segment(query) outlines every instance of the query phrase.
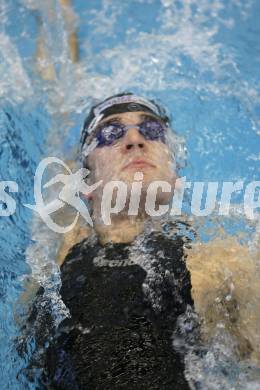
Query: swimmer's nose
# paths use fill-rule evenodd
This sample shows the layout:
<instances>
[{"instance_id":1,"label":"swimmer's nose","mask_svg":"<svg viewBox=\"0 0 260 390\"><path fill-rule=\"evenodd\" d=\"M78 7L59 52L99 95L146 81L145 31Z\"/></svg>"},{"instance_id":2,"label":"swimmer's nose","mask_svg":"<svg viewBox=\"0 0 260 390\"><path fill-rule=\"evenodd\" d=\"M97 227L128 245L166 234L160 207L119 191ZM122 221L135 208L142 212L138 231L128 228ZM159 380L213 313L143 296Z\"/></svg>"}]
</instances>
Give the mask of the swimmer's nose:
<instances>
[{"instance_id":1,"label":"swimmer's nose","mask_svg":"<svg viewBox=\"0 0 260 390\"><path fill-rule=\"evenodd\" d=\"M124 144L123 146L125 150L129 152L129 151L139 149L144 149L146 145L146 141L145 139L139 131L138 128L133 128L135 127L131 128L125 133L124 140L123 139Z\"/></svg>"}]
</instances>

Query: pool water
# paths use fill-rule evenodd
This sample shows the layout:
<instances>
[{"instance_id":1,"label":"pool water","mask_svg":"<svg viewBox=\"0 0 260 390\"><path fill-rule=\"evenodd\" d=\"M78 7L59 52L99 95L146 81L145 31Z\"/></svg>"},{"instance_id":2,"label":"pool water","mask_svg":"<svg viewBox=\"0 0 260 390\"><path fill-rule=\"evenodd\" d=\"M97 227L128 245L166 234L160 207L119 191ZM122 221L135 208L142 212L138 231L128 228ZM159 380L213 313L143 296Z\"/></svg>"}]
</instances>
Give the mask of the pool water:
<instances>
[{"instance_id":1,"label":"pool water","mask_svg":"<svg viewBox=\"0 0 260 390\"><path fill-rule=\"evenodd\" d=\"M55 259L61 237L47 229L23 203L34 203L33 191L34 175L37 165L46 156L57 156L65 161L77 159L79 135L83 120L89 107L98 100L116 93L127 90L158 100L167 107L172 119L174 129L184 138L188 152L186 165L182 166L181 174L191 181L234 181L242 180L246 183L259 179L260 141L260 84L259 80L260 58L260 2L256 0L134 0L128 3L117 0L74 1L56 0L40 2L33 0L0 0L0 160L0 179L17 181L18 192L10 194L16 201L16 212L9 217L0 217L0 388L5 389L34 389L36 385L22 373L33 349L33 339L28 341L26 354L19 354L17 346L21 336L21 327L26 319L28 307L21 298L26 291L26 282L31 278L48 287L53 303L54 313L58 323L67 313L59 298L59 272ZM260 389L260 361L239 360L234 355L230 340L226 334L221 338L217 330L211 340L208 354L199 360L189 351L186 363L188 375L202 382L202 388L219 389ZM252 265L259 271L259 256L256 255L259 243L259 226L256 219L250 221L243 215L242 196L239 192L234 199L231 216L225 218L217 215L193 221L201 241L223 238L223 234L234 238L250 249ZM246 303L249 315L257 322L257 303L260 293L255 289L255 295ZM260 345L260 330L257 326L254 331L254 341ZM260 280L256 271L252 284L257 287ZM221 319L215 328L221 330Z\"/></svg>"}]
</instances>

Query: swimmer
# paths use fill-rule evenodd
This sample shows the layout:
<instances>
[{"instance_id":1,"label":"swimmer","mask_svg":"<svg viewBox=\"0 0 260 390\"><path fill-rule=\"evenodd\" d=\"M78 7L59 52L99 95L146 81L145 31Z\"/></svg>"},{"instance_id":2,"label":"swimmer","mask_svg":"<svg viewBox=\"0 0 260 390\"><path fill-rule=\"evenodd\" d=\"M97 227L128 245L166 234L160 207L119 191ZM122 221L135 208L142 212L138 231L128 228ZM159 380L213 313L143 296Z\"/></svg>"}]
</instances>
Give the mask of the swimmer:
<instances>
[{"instance_id":1,"label":"swimmer","mask_svg":"<svg viewBox=\"0 0 260 390\"><path fill-rule=\"evenodd\" d=\"M242 358L257 357L258 353L254 337L256 324L248 314L249 306L243 302L253 293L255 286L251 283L245 288L241 283L240 273L248 275L248 281L255 273L254 263L245 248L229 238L205 244L193 245L194 250L188 250L192 230L187 223L154 220L145 213L144 201L148 185L155 180L167 181L174 187L177 176L174 166L173 155L168 143L169 120L163 109L151 101L126 93L109 98L92 108L85 122L82 134L82 147L83 167L89 169L87 184L91 185L102 180L103 184L88 196L94 228L88 237L84 230L75 230L76 242L65 257L60 257L62 286L60 292L63 301L69 310L71 317L64 320L53 332L51 314L42 314L41 293L37 298L34 315L39 315L38 348L46 348L46 333L51 340L41 364L45 368L41 380L47 388L79 388L108 389L112 388L169 389L184 389L189 387L185 374L185 349L178 347L179 323L189 317L191 328L191 342L199 343L202 338L206 339L214 336L216 325L220 319L225 328L237 341L237 352ZM143 173L143 183L138 215L129 217L127 208L111 216L111 223L108 227L102 220L101 211L102 190L105 184L113 180L121 180L127 184L128 194L137 171ZM158 192L157 205L170 202L173 194ZM199 326L196 312L204 319L203 327ZM64 254L67 250L68 243L60 253ZM234 286L233 291L229 294L229 286ZM226 301L227 290L230 299ZM236 307L241 303L239 313Z\"/></svg>"},{"instance_id":2,"label":"swimmer","mask_svg":"<svg viewBox=\"0 0 260 390\"><path fill-rule=\"evenodd\" d=\"M182 234L178 233L177 223L167 224L156 222L145 232L150 218L145 211L144 201L148 185L155 180L164 180L174 185L177 175L173 167L173 156L168 145L169 120L164 110L155 103L130 93L124 93L107 99L93 108L85 121L82 137L83 166L90 170L88 186L103 180L102 185L92 192L90 198L94 231L86 238L71 248L61 267L61 296L70 313L70 318L66 318L54 333L45 354L43 363L44 369L41 381L46 388L69 389L189 389L184 373L184 354L173 347L179 317L193 311L193 301L191 295L190 275L185 262L184 243L189 241L188 235L189 227L183 222ZM126 182L129 191L136 172L143 173L143 183L138 215L129 217L126 209L112 216L110 225L104 225L100 211L103 186L114 179ZM40 348L44 327L51 328L51 319L40 312L41 322L38 340ZM159 192L156 200L158 204L165 204L171 201L172 193ZM40 293L38 299L38 310L43 307ZM187 237L183 232L186 228Z\"/></svg>"}]
</instances>

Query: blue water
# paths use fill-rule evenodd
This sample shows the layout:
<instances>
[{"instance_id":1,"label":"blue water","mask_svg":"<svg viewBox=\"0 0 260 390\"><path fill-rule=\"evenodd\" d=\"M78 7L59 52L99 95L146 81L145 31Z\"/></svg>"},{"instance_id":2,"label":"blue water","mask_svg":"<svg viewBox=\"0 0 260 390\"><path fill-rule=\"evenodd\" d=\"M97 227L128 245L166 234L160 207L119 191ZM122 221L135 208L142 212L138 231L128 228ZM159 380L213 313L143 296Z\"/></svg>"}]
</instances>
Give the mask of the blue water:
<instances>
[{"instance_id":1,"label":"blue water","mask_svg":"<svg viewBox=\"0 0 260 390\"><path fill-rule=\"evenodd\" d=\"M16 201L16 213L9 217L0 217L0 385L1 389L35 388L19 373L26 363L16 352L14 341L20 333L17 316L23 317L23 313L15 314L15 305L23 289L23 280L31 271L32 259L28 262L26 250L35 241L32 234L33 213L24 207L22 203L33 203L33 177L37 164L43 157L54 155L66 159L75 159L81 125L87 110L94 101L124 90L129 90L145 96L159 99L168 109L176 131L185 138L188 151L187 166L181 172L188 180L235 181L240 179L247 182L259 179L260 140L260 84L259 80L260 58L260 2L256 0L183 0L138 0L127 2L112 0L73 1L73 23L76 29L79 43L79 62L75 64L70 60L67 40L68 34L59 1L53 1L52 5L30 0L0 0L0 33L0 180L15 180L19 187L18 193L11 194ZM45 40L46 64L52 64L56 74L53 80L42 80L36 65L36 53L40 35ZM245 222L237 221L236 230L246 230L246 240L253 240L254 228L248 228ZM38 253L37 261L44 264L44 258Z\"/></svg>"}]
</instances>

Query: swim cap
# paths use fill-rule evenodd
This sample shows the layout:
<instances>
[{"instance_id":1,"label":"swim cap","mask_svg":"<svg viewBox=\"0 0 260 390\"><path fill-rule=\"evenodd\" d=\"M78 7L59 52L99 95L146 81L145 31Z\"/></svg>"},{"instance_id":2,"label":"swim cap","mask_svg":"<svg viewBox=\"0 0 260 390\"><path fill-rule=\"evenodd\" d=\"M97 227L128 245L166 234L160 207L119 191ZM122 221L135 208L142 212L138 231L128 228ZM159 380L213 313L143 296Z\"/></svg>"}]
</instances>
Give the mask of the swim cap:
<instances>
[{"instance_id":1,"label":"swim cap","mask_svg":"<svg viewBox=\"0 0 260 390\"><path fill-rule=\"evenodd\" d=\"M81 137L81 150L83 160L87 155L87 144L86 142L88 137L101 120L111 115L119 113L140 111L149 112L157 116L167 124L169 123L169 119L164 108L161 107L155 102L136 95L130 92L125 92L120 94L112 96L99 103L93 107L84 122Z\"/></svg>"}]
</instances>

